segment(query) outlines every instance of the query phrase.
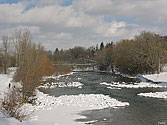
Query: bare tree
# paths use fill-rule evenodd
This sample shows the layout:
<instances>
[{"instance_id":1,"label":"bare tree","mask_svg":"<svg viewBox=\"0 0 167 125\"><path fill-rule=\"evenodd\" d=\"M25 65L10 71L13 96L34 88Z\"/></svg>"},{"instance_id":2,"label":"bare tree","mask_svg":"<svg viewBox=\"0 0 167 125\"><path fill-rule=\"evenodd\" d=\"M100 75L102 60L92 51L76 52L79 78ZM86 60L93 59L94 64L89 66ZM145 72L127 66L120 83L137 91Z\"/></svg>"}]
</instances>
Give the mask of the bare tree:
<instances>
[{"instance_id":1,"label":"bare tree","mask_svg":"<svg viewBox=\"0 0 167 125\"><path fill-rule=\"evenodd\" d=\"M31 39L31 34L29 30L27 29L21 29L17 31L16 32L15 36L16 42L16 54L17 66L19 67L14 77L14 80L18 82L21 82L23 87L23 94L26 98L33 95L33 93L35 89L40 83L41 79L43 76L52 74L54 72L54 68L49 61L50 61L46 55L44 48L42 45L33 43ZM46 56L46 58L43 57Z\"/></svg>"},{"instance_id":2,"label":"bare tree","mask_svg":"<svg viewBox=\"0 0 167 125\"><path fill-rule=\"evenodd\" d=\"M9 37L5 35L2 37L3 45L3 62L2 60L3 64L3 69L5 74L7 74L7 70L9 61L9 55L8 54L10 42L9 41Z\"/></svg>"}]
</instances>

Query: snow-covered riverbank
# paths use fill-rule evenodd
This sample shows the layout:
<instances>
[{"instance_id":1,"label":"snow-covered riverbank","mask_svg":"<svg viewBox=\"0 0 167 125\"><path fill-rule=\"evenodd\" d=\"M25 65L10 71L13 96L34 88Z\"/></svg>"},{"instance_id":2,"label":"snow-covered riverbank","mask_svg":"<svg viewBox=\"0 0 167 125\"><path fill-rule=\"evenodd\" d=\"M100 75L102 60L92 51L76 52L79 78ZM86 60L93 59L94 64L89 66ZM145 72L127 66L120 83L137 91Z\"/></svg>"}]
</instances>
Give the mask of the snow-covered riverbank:
<instances>
[{"instance_id":1,"label":"snow-covered riverbank","mask_svg":"<svg viewBox=\"0 0 167 125\"><path fill-rule=\"evenodd\" d=\"M145 78L154 82L163 82L167 83L167 72L163 72L159 74L157 74L143 75L141 75Z\"/></svg>"},{"instance_id":2,"label":"snow-covered riverbank","mask_svg":"<svg viewBox=\"0 0 167 125\"><path fill-rule=\"evenodd\" d=\"M157 82L162 85L162 84L166 86L167 86L167 72L162 72L159 74L154 74L146 75L142 75L143 78L144 76L144 78L153 82ZM142 93L137 94L140 96L154 98L167 99L167 91L163 91L165 92L156 92Z\"/></svg>"},{"instance_id":3,"label":"snow-covered riverbank","mask_svg":"<svg viewBox=\"0 0 167 125\"><path fill-rule=\"evenodd\" d=\"M122 82L124 83L116 82L109 83L103 82L99 84L104 85L105 85L108 87L106 88L113 89L130 88L167 88L167 72L163 72L159 74L158 74L142 75L142 77L150 81L154 82L158 82L158 84L153 83L149 82L144 82L129 84ZM154 98L167 99L167 91L163 91L165 92L154 92L144 93L140 93L138 94L139 96L148 97Z\"/></svg>"}]
</instances>

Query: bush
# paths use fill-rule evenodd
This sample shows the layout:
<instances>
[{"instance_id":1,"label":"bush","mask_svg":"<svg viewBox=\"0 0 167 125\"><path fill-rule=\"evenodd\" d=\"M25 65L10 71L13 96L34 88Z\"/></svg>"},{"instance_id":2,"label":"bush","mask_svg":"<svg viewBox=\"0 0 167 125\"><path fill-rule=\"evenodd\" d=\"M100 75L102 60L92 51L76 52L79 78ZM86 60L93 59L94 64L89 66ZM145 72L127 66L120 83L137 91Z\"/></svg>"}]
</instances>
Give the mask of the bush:
<instances>
[{"instance_id":1,"label":"bush","mask_svg":"<svg viewBox=\"0 0 167 125\"><path fill-rule=\"evenodd\" d=\"M15 88L12 88L4 97L3 101L2 102L2 108L6 110L8 114L12 117L14 117L20 121L21 121L26 118L27 115L25 111L21 110L23 109L21 108L26 101L20 92L20 90Z\"/></svg>"},{"instance_id":2,"label":"bush","mask_svg":"<svg viewBox=\"0 0 167 125\"><path fill-rule=\"evenodd\" d=\"M51 63L48 57L49 56L43 55L41 61L41 68L40 66L42 76L47 76L51 75L55 72L55 68Z\"/></svg>"}]
</instances>

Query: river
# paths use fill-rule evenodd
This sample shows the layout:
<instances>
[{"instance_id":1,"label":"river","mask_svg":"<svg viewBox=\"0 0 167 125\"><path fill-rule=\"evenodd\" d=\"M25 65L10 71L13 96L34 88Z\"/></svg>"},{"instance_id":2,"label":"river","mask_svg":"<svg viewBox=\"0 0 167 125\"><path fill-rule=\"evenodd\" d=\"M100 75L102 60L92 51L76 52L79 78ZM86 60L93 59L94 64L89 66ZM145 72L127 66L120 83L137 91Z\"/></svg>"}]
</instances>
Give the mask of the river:
<instances>
[{"instance_id":1,"label":"river","mask_svg":"<svg viewBox=\"0 0 167 125\"><path fill-rule=\"evenodd\" d=\"M69 82L78 81L82 83L84 87L80 88L54 88L42 89L41 91L48 94L52 96L70 95L85 94L101 94L108 95L111 97L123 102L129 102L130 106L124 108L120 108L116 109L110 108L99 110L94 110L81 112L80 115L86 116L86 119L77 119L76 122L81 121L86 122L84 121L99 120L93 124L98 125L167 125L167 100L151 98L142 97L137 95L138 93L149 92L163 91L167 91L167 89L165 88L136 88L138 89L133 88L111 89L109 89L104 85L99 84L103 82L107 82L109 83L113 81L116 82L123 82L130 83L137 82L137 80L128 78L122 77L118 75L113 75L110 73L88 72L75 72L74 74L66 76L61 77L58 81L62 81Z\"/></svg>"}]
</instances>

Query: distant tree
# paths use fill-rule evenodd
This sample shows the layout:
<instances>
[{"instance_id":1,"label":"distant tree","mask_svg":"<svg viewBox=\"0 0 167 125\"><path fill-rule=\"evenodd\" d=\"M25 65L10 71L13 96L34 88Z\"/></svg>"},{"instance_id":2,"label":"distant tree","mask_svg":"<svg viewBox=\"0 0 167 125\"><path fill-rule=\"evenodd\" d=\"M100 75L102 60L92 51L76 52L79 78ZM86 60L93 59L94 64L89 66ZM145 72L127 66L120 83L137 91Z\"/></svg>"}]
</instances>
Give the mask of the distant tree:
<instances>
[{"instance_id":1,"label":"distant tree","mask_svg":"<svg viewBox=\"0 0 167 125\"><path fill-rule=\"evenodd\" d=\"M71 55L73 59L75 59L84 58L86 54L86 48L78 46L76 47L75 47L71 49L70 50Z\"/></svg>"},{"instance_id":2,"label":"distant tree","mask_svg":"<svg viewBox=\"0 0 167 125\"><path fill-rule=\"evenodd\" d=\"M98 51L99 50L98 43L96 46L96 51Z\"/></svg>"},{"instance_id":3,"label":"distant tree","mask_svg":"<svg viewBox=\"0 0 167 125\"><path fill-rule=\"evenodd\" d=\"M101 51L104 47L104 45L103 40L100 45L100 49Z\"/></svg>"},{"instance_id":4,"label":"distant tree","mask_svg":"<svg viewBox=\"0 0 167 125\"><path fill-rule=\"evenodd\" d=\"M118 71L122 72L123 73L133 75L147 73L159 73L161 70L163 65L167 63L167 58L166 60L167 54L167 47L165 47L166 40L165 42L161 37L156 35L156 34L149 32L142 32L140 35L136 36L135 37L133 40L123 40L116 44L116 46L114 50L114 63Z\"/></svg>"},{"instance_id":5,"label":"distant tree","mask_svg":"<svg viewBox=\"0 0 167 125\"><path fill-rule=\"evenodd\" d=\"M113 46L113 42L109 42L111 43L107 43L105 47L106 48L112 47Z\"/></svg>"},{"instance_id":6,"label":"distant tree","mask_svg":"<svg viewBox=\"0 0 167 125\"><path fill-rule=\"evenodd\" d=\"M52 63L54 60L53 55L51 50L47 51L46 52L46 53Z\"/></svg>"},{"instance_id":7,"label":"distant tree","mask_svg":"<svg viewBox=\"0 0 167 125\"><path fill-rule=\"evenodd\" d=\"M59 52L59 49L57 48L56 47L55 52Z\"/></svg>"},{"instance_id":8,"label":"distant tree","mask_svg":"<svg viewBox=\"0 0 167 125\"><path fill-rule=\"evenodd\" d=\"M86 51L87 51L87 57L89 58L93 58L96 51L94 46L89 47Z\"/></svg>"},{"instance_id":9,"label":"distant tree","mask_svg":"<svg viewBox=\"0 0 167 125\"><path fill-rule=\"evenodd\" d=\"M96 62L98 65L100 70L112 70L113 72L113 60L114 62L113 57L113 53L114 55L113 50L113 46L111 46L107 48L104 48L100 51L97 52L95 58Z\"/></svg>"},{"instance_id":10,"label":"distant tree","mask_svg":"<svg viewBox=\"0 0 167 125\"><path fill-rule=\"evenodd\" d=\"M9 43L10 45L9 41L9 37L4 35L2 38L3 44L3 60L2 58L3 62L2 60L3 64L4 73L7 74L7 70L9 62L9 57L8 53L9 49Z\"/></svg>"}]
</instances>

